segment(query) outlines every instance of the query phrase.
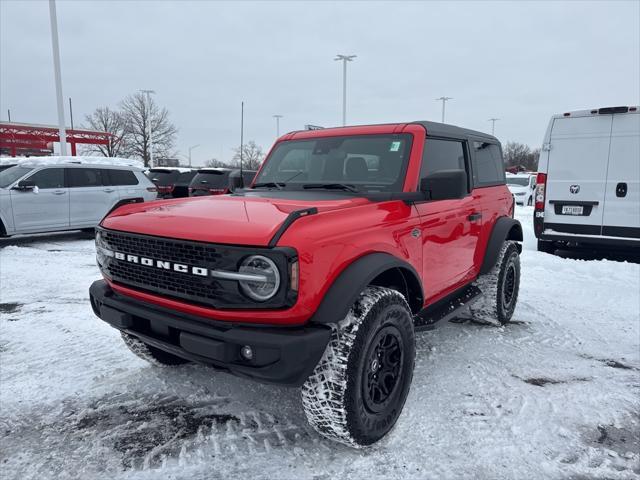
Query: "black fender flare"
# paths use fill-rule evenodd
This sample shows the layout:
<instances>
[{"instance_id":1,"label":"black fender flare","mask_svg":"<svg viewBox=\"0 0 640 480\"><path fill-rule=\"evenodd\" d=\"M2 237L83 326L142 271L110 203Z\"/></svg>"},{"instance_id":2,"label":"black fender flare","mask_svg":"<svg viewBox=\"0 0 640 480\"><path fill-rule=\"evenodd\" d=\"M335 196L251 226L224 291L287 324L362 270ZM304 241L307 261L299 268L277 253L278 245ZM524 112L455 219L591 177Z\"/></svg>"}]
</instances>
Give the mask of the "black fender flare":
<instances>
[{"instance_id":1,"label":"black fender flare","mask_svg":"<svg viewBox=\"0 0 640 480\"><path fill-rule=\"evenodd\" d=\"M408 263L389 254L380 252L368 254L354 261L342 271L338 277L329 288L316 311L310 320L312 323L323 324L336 323L344 318L362 291L377 277L388 270L399 269L406 280L406 275L410 275L414 278L409 277L413 284L418 286L420 290L420 297L423 298L423 289L420 277L414 268ZM411 304L410 299L406 301Z\"/></svg>"},{"instance_id":2,"label":"black fender flare","mask_svg":"<svg viewBox=\"0 0 640 480\"><path fill-rule=\"evenodd\" d=\"M496 263L498 255L503 244L507 240L511 240L521 242L523 241L523 234L521 225L519 221L509 217L499 217L495 223L488 241L483 262L480 271L480 275L488 273ZM519 251L521 251L521 247L519 244Z\"/></svg>"}]
</instances>

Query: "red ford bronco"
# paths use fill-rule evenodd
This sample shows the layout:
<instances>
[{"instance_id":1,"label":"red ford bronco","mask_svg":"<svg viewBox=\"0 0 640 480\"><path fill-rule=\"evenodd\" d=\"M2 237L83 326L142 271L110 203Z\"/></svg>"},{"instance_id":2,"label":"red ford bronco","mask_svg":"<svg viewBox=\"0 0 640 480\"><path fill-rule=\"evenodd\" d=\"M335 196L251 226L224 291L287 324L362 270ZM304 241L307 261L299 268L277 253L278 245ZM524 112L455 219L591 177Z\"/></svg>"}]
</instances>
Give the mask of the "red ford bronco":
<instances>
[{"instance_id":1,"label":"red ford bronco","mask_svg":"<svg viewBox=\"0 0 640 480\"><path fill-rule=\"evenodd\" d=\"M121 331L124 342L135 354L155 364L173 365L195 361L260 381L300 387L307 420L322 435L355 447L373 444L391 430L400 414L408 394L414 367L416 330L433 328L434 322L464 315L477 321L502 325L510 321L518 298L522 228L513 217L514 200L506 186L500 142L493 136L439 123L417 122L410 123L336 128L288 133L277 140L251 186L229 195L169 200L122 206L103 219L96 235L97 260L104 277L89 288L94 314Z\"/></svg>"}]
</instances>

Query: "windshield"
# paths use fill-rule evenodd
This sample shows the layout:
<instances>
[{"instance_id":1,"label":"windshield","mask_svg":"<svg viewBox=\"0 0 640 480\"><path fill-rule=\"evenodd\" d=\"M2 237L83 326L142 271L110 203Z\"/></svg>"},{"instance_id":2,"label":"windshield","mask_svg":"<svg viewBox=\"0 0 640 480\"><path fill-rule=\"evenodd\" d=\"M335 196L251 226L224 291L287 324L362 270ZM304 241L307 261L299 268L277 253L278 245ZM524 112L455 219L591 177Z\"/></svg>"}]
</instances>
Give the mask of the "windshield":
<instances>
[{"instance_id":1,"label":"windshield","mask_svg":"<svg viewBox=\"0 0 640 480\"><path fill-rule=\"evenodd\" d=\"M225 188L229 187L228 176L231 171L199 171L189 185L193 188L207 188L205 189Z\"/></svg>"},{"instance_id":2,"label":"windshield","mask_svg":"<svg viewBox=\"0 0 640 480\"><path fill-rule=\"evenodd\" d=\"M297 190L309 188L332 189L339 187L349 191L370 192L395 192L402 191L405 173L411 149L412 139L411 134L385 134L381 135L364 135L331 137L308 140L286 141L278 144L267 160L255 180L254 188L269 187Z\"/></svg>"},{"instance_id":3,"label":"windshield","mask_svg":"<svg viewBox=\"0 0 640 480\"><path fill-rule=\"evenodd\" d=\"M0 171L0 188L6 188L20 178L32 170L34 169L32 168L18 166L14 166L4 170Z\"/></svg>"},{"instance_id":4,"label":"windshield","mask_svg":"<svg viewBox=\"0 0 640 480\"><path fill-rule=\"evenodd\" d=\"M509 185L527 186L529 183L529 178L527 177L507 177L506 180Z\"/></svg>"},{"instance_id":5,"label":"windshield","mask_svg":"<svg viewBox=\"0 0 640 480\"><path fill-rule=\"evenodd\" d=\"M151 170L148 175L148 176L155 184L160 185L173 185L178 177L180 172L173 170Z\"/></svg>"}]
</instances>

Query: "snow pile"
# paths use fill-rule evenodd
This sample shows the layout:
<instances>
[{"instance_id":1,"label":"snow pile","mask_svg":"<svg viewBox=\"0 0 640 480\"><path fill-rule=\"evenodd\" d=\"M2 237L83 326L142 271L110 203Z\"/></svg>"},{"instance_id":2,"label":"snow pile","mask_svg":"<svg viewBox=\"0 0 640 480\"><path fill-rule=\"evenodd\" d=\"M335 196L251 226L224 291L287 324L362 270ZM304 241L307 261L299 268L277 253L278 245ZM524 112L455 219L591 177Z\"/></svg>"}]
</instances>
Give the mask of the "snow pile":
<instances>
[{"instance_id":1,"label":"snow pile","mask_svg":"<svg viewBox=\"0 0 640 480\"><path fill-rule=\"evenodd\" d=\"M48 165L67 164L71 163L78 164L94 164L103 165L126 166L131 166L140 168L144 167L142 160L115 157L93 156L44 156L42 157L6 157L0 158L0 164L5 165L13 165L14 164L28 166L39 166Z\"/></svg>"},{"instance_id":2,"label":"snow pile","mask_svg":"<svg viewBox=\"0 0 640 480\"><path fill-rule=\"evenodd\" d=\"M3 479L150 479L300 478L435 479L588 478L639 479L640 469L640 265L623 262L566 259L537 252L532 231L532 208L516 208L525 230L521 287L513 324L498 328L466 323L441 323L435 330L418 334L415 372L410 394L397 426L385 440L371 448L356 450L323 439L307 425L298 390L263 385L195 364L172 368L156 368L135 357L123 344L118 332L94 317L88 302L88 285L98 277L93 241L76 233L2 240L0 256L0 459Z\"/></svg>"}]
</instances>

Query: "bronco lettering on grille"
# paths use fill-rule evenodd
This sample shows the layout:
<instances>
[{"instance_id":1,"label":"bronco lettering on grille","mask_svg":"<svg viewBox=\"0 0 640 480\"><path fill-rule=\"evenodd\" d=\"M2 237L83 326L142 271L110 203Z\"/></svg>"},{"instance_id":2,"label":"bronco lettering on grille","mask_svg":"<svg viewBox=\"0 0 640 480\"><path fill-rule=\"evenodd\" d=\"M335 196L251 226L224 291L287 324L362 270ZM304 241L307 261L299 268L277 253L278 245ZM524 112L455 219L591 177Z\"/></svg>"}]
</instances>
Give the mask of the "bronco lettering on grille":
<instances>
[{"instance_id":1,"label":"bronco lettering on grille","mask_svg":"<svg viewBox=\"0 0 640 480\"><path fill-rule=\"evenodd\" d=\"M118 252L114 252L114 257L119 260L125 261L129 263L140 264L146 266L150 266L161 269L170 270L181 273L189 273L194 275L206 277L209 275L210 271L206 267L191 266L184 264L165 261Z\"/></svg>"}]
</instances>

